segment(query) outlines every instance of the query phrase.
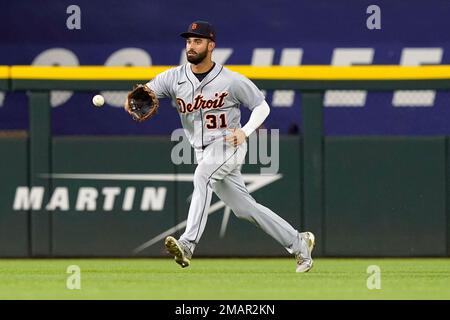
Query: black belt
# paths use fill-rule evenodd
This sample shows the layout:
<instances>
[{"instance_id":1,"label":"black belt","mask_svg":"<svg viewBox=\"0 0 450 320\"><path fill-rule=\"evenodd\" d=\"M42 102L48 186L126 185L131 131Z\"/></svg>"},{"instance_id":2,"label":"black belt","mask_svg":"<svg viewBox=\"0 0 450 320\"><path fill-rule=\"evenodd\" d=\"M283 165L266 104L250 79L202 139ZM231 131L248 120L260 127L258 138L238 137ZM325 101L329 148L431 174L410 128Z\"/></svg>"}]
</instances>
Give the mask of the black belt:
<instances>
[{"instance_id":1,"label":"black belt","mask_svg":"<svg viewBox=\"0 0 450 320\"><path fill-rule=\"evenodd\" d=\"M208 145L204 145L206 146L196 147L194 147L194 149L198 150L202 149L200 150L204 151Z\"/></svg>"}]
</instances>

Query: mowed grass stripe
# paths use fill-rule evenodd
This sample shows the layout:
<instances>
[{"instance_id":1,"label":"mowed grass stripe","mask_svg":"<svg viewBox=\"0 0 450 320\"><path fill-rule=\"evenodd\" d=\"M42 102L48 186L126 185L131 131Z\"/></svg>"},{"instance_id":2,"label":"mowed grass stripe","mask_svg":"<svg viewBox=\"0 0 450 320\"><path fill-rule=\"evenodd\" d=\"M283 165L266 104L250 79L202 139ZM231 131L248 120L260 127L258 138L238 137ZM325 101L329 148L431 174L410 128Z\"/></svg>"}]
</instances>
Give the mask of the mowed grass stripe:
<instances>
[{"instance_id":1,"label":"mowed grass stripe","mask_svg":"<svg viewBox=\"0 0 450 320\"><path fill-rule=\"evenodd\" d=\"M289 300L312 299L450 299L450 259L316 259L314 268L307 274L295 274L295 259L194 259L190 268L182 269L169 258L165 259L106 259L0 260L0 299L172 299L176 300L191 299L219 300L236 299L285 299ZM81 270L81 290L70 290L65 287L68 276L66 270L69 265L78 265ZM369 290L366 285L369 275L366 271L369 265L378 265L381 270L381 289Z\"/></svg>"}]
</instances>

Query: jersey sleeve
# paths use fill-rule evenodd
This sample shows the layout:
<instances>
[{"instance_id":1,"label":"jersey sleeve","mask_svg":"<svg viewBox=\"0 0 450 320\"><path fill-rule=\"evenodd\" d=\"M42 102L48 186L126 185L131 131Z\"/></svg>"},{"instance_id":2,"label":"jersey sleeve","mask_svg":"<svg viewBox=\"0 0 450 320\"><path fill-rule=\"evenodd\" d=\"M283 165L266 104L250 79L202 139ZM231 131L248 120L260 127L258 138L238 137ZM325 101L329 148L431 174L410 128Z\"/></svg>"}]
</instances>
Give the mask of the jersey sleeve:
<instances>
[{"instance_id":1,"label":"jersey sleeve","mask_svg":"<svg viewBox=\"0 0 450 320\"><path fill-rule=\"evenodd\" d=\"M234 97L239 103L244 105L251 110L262 103L265 99L265 97L259 88L250 80L244 76L237 74L237 76L232 83L233 93Z\"/></svg>"},{"instance_id":2,"label":"jersey sleeve","mask_svg":"<svg viewBox=\"0 0 450 320\"><path fill-rule=\"evenodd\" d=\"M171 70L166 70L158 75L147 83L146 85L155 92L157 98L171 97L172 95L172 85L173 83L172 78L172 74Z\"/></svg>"}]
</instances>

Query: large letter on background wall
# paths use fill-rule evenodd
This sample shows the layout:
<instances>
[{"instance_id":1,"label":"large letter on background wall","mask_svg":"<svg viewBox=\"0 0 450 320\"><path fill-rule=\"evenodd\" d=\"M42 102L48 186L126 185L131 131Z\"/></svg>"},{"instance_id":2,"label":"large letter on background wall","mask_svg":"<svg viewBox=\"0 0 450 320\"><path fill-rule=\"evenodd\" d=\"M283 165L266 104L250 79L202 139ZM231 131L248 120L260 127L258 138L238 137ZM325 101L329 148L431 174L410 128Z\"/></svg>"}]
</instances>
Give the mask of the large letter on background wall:
<instances>
[{"instance_id":1,"label":"large letter on background wall","mask_svg":"<svg viewBox=\"0 0 450 320\"><path fill-rule=\"evenodd\" d=\"M62 48L54 48L45 50L41 53L33 60L32 65L51 66L78 66L79 62L77 57L72 51ZM50 97L51 106L54 107L60 106L69 100L73 93L72 91L52 91Z\"/></svg>"},{"instance_id":2,"label":"large letter on background wall","mask_svg":"<svg viewBox=\"0 0 450 320\"><path fill-rule=\"evenodd\" d=\"M403 48L400 65L407 66L416 66L424 64L437 64L441 63L443 51L443 48ZM403 90L404 91L396 91L394 94L392 104L397 107L406 106L433 106L435 97L435 91L431 90L411 90L407 91Z\"/></svg>"},{"instance_id":3,"label":"large letter on background wall","mask_svg":"<svg viewBox=\"0 0 450 320\"><path fill-rule=\"evenodd\" d=\"M150 55L142 49L138 48L124 48L115 52L106 60L105 65L108 66L150 66L152 62ZM104 97L107 104L115 107L123 107L126 97L128 91L105 91L101 93Z\"/></svg>"},{"instance_id":4,"label":"large letter on background wall","mask_svg":"<svg viewBox=\"0 0 450 320\"><path fill-rule=\"evenodd\" d=\"M255 48L252 56L251 65L256 66L269 66L273 65L275 50L272 48ZM281 53L280 61L280 65L285 66L297 66L301 64L303 54L303 50L300 48L284 48ZM273 94L272 101L271 105L275 107L292 107L294 102L295 95L295 91L291 90L275 90Z\"/></svg>"},{"instance_id":5,"label":"large letter on background wall","mask_svg":"<svg viewBox=\"0 0 450 320\"><path fill-rule=\"evenodd\" d=\"M338 48L334 50L331 64L335 66L348 66L358 64L371 64L373 60L374 50L373 48ZM339 106L344 106L361 107L365 104L367 92L359 90L346 90L340 91L332 90L328 90L325 95L324 100L324 106L330 107Z\"/></svg>"},{"instance_id":6,"label":"large letter on background wall","mask_svg":"<svg viewBox=\"0 0 450 320\"><path fill-rule=\"evenodd\" d=\"M280 64L282 66L296 66L300 65L302 60L303 50L299 48L284 48L281 53ZM295 90L277 90L273 92L272 105L276 107L292 107L294 103L295 94Z\"/></svg>"}]
</instances>

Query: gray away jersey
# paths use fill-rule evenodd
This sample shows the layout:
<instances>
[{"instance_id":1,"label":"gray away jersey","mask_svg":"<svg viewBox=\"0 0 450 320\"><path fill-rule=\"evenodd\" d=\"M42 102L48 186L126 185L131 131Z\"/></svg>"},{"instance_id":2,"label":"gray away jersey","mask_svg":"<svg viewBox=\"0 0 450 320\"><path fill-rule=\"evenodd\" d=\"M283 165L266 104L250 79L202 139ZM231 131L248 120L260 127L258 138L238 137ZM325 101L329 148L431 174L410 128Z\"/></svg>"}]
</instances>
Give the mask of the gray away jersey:
<instances>
[{"instance_id":1,"label":"gray away jersey","mask_svg":"<svg viewBox=\"0 0 450 320\"><path fill-rule=\"evenodd\" d=\"M240 105L242 104L251 110L262 103L265 98L261 91L247 78L240 74L233 72L217 63L205 78L200 83L191 70L189 63L173 68L161 73L146 84L155 92L158 98L166 97L171 98L178 110L185 133L191 144L195 148L201 148L208 145L218 138L227 134L226 129L241 128L240 119Z\"/></svg>"}]
</instances>

